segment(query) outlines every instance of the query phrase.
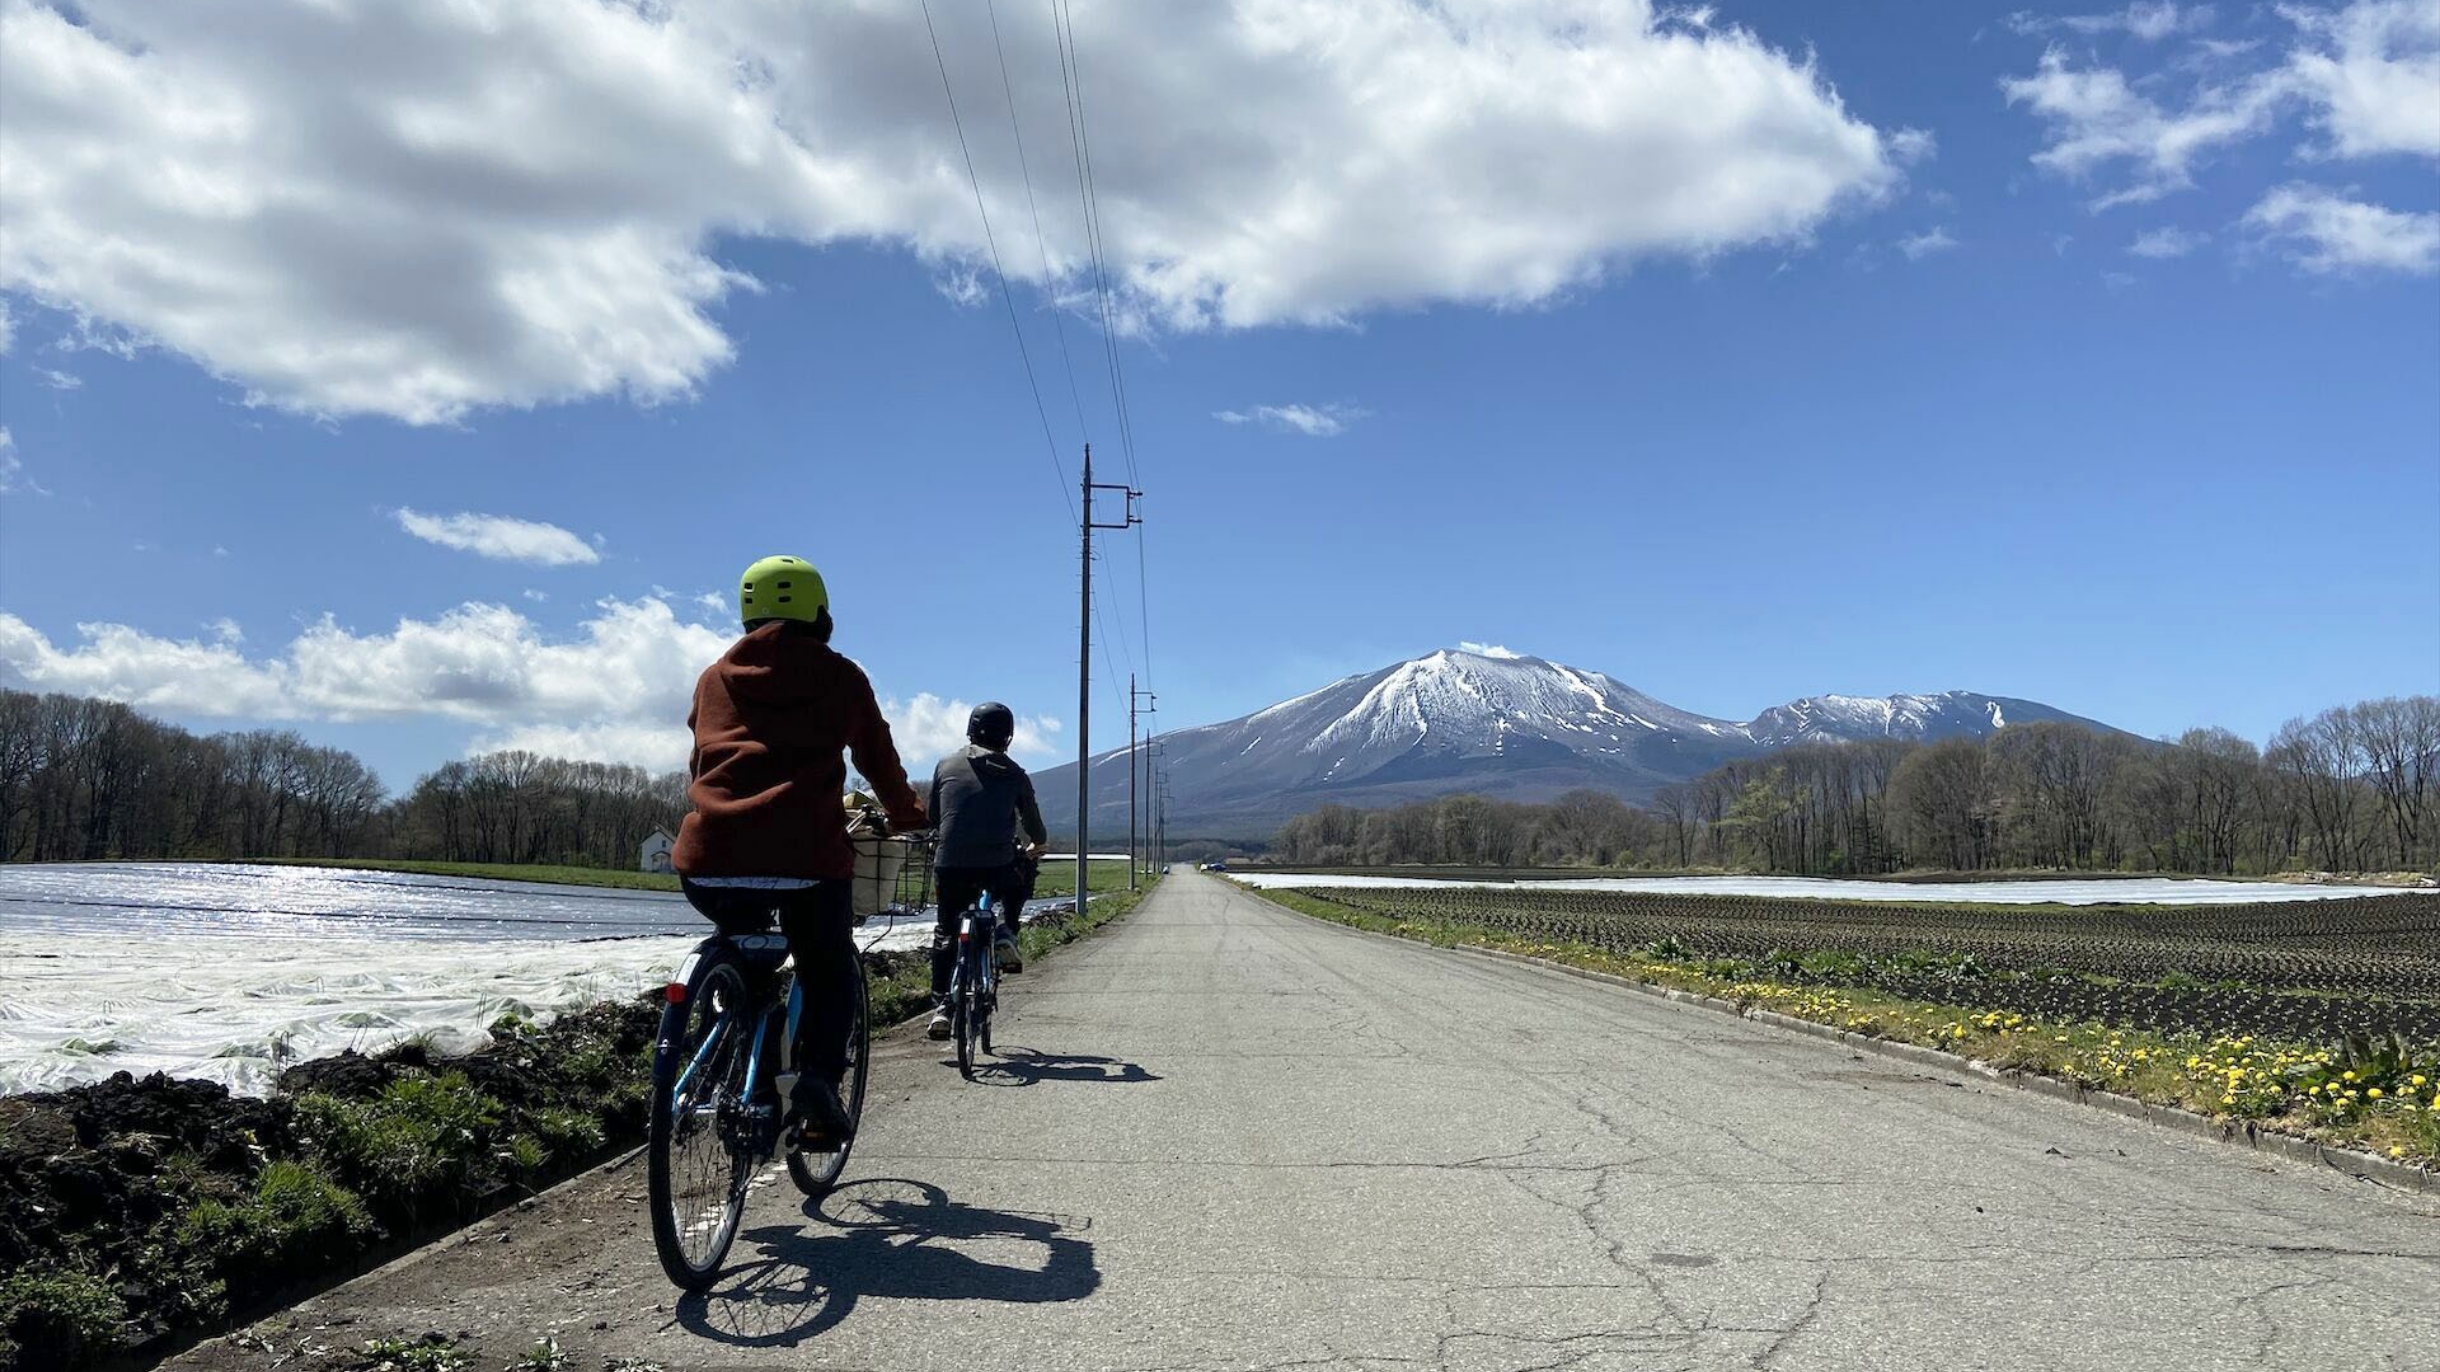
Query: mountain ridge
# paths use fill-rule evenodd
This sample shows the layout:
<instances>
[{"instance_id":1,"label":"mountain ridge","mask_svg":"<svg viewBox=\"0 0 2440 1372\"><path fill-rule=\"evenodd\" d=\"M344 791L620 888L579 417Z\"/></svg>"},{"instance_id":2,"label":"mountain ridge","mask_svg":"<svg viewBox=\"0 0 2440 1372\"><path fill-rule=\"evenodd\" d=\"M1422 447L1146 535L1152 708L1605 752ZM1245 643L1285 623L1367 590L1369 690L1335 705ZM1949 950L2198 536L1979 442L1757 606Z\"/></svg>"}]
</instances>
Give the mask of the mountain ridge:
<instances>
[{"instance_id":1,"label":"mountain ridge","mask_svg":"<svg viewBox=\"0 0 2440 1372\"><path fill-rule=\"evenodd\" d=\"M1771 707L1743 722L1684 711L1602 673L1504 650L1446 648L1369 672L1354 674L1243 716L1162 734L1171 793L1171 836L1257 837L1297 813L1331 801L1369 808L1466 790L1516 800L1545 800L1572 788L1592 787L1642 802L1663 786L1731 761L1805 743L1884 737L1916 741L1986 736L2012 724L2054 720L2110 728L2037 701L1965 691L1879 696L1815 695ZM1095 830L1126 825L1126 754L1123 746L1093 758ZM1075 829L1075 763L1036 774L1045 819L1055 828Z\"/></svg>"}]
</instances>

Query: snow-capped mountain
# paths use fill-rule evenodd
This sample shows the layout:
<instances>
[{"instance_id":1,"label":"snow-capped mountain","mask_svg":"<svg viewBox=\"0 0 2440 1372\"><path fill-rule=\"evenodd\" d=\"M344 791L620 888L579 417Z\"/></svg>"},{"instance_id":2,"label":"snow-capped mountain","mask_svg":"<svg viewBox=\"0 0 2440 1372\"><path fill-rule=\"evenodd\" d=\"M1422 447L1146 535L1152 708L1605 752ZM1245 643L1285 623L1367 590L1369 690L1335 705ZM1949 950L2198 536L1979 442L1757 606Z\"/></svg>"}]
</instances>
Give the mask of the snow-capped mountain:
<instances>
[{"instance_id":1,"label":"snow-capped mountain","mask_svg":"<svg viewBox=\"0 0 2440 1372\"><path fill-rule=\"evenodd\" d=\"M1728 761L1796 743L1887 737L1916 740L1985 735L2010 723L2077 718L2035 702L1957 692L1872 698L1821 695L1789 703L1742 723L1679 710L1603 674L1501 650L1448 649L1337 682L1241 718L1163 734L1173 832L1259 836L1288 816L1327 802L1374 806L1460 791L1539 801L1576 787L1593 787L1636 799ZM1096 830L1126 823L1126 753L1122 749L1095 757L1093 779ZM1073 763L1037 774L1037 790L1050 825L1072 831L1077 796Z\"/></svg>"},{"instance_id":2,"label":"snow-capped mountain","mask_svg":"<svg viewBox=\"0 0 2440 1372\"><path fill-rule=\"evenodd\" d=\"M1932 695L1899 694L1885 697L1813 696L1768 709L1742 727L1755 742L1767 748L1801 743L1851 741L1880 736L1918 742L1958 736L1986 736L2009 724L2048 721L2079 722L2098 728L2103 726L2037 702L1953 690Z\"/></svg>"}]
</instances>

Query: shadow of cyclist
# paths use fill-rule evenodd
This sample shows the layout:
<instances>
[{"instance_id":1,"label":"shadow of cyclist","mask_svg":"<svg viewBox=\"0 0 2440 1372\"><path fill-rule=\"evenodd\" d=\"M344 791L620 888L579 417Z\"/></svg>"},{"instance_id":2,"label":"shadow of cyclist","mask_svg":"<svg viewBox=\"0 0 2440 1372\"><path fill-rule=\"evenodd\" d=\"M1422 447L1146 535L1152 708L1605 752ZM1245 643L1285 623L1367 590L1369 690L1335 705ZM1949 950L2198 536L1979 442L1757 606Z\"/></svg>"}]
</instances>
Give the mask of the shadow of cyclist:
<instances>
[{"instance_id":1,"label":"shadow of cyclist","mask_svg":"<svg viewBox=\"0 0 2440 1372\"><path fill-rule=\"evenodd\" d=\"M865 1296L1030 1303L1075 1301L1092 1293L1101 1283L1091 1244L1075 1236L1091 1226L1087 1218L996 1211L954 1202L937 1185L886 1177L850 1183L804 1209L816 1229L779 1224L740 1233L737 1257L718 1286L680 1300L675 1313L682 1328L718 1342L747 1347L790 1347L839 1325ZM941 1244L945 1241L1036 1248L1040 1265L1000 1265Z\"/></svg>"},{"instance_id":2,"label":"shadow of cyclist","mask_svg":"<svg viewBox=\"0 0 2440 1372\"><path fill-rule=\"evenodd\" d=\"M1137 1083L1163 1080L1138 1064L1104 1056L1046 1054L1030 1048L1013 1045L995 1054L977 1061L976 1084L1024 1087L1047 1081L1103 1083Z\"/></svg>"}]
</instances>

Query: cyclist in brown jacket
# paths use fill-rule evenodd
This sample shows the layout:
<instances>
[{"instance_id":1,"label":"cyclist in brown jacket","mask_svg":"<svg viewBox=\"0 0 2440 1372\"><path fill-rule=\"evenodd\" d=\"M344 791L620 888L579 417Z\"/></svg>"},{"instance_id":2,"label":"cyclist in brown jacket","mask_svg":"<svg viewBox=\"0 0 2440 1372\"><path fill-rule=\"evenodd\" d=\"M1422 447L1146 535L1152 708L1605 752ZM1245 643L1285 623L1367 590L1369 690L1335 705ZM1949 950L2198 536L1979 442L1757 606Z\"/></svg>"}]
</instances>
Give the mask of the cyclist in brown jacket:
<instances>
[{"instance_id":1,"label":"cyclist in brown jacket","mask_svg":"<svg viewBox=\"0 0 2440 1372\"><path fill-rule=\"evenodd\" d=\"M818 571L800 558L777 556L756 561L741 577L739 603L745 634L699 677L689 718L694 739L688 793L694 809L682 822L672 859L690 903L727 932L760 932L776 909L806 995L795 1055L802 1071L790 1094L791 1120L811 1145L842 1140L853 1130L837 1094L853 1015L855 971L851 890L854 862L842 801L846 752L882 802L893 826L909 830L925 825L924 805L910 785L868 679L859 667L829 647L833 626L826 589Z\"/></svg>"}]
</instances>

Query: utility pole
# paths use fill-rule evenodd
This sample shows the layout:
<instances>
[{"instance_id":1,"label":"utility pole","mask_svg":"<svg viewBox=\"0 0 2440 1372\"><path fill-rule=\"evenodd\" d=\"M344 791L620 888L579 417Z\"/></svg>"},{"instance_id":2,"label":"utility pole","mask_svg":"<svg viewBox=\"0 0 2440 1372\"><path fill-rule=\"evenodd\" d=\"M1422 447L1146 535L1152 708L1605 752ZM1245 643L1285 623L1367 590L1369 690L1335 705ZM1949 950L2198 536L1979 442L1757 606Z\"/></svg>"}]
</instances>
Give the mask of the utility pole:
<instances>
[{"instance_id":1,"label":"utility pole","mask_svg":"<svg viewBox=\"0 0 2440 1372\"><path fill-rule=\"evenodd\" d=\"M1141 522L1133 503L1142 493L1124 485L1096 484L1093 479L1090 443L1085 444L1081 478L1080 629L1078 731L1079 747L1075 914L1081 919L1086 914L1089 888L1091 767L1089 716L1091 682L1090 659L1092 615L1092 533L1094 529L1127 529ZM1098 523L1093 516L1093 495L1098 490L1123 492L1124 518L1118 523Z\"/></svg>"},{"instance_id":2,"label":"utility pole","mask_svg":"<svg viewBox=\"0 0 2440 1372\"><path fill-rule=\"evenodd\" d=\"M1129 805L1128 846L1128 890L1137 890L1140 867L1140 851L1138 839L1137 741L1137 691L1135 674L1131 672L1129 679L1128 801Z\"/></svg>"},{"instance_id":3,"label":"utility pole","mask_svg":"<svg viewBox=\"0 0 2440 1372\"><path fill-rule=\"evenodd\" d=\"M1143 869L1142 842L1138 836L1150 826L1139 824L1138 783L1138 702L1158 702L1155 693L1136 688L1135 677L1131 672L1129 683L1129 890L1137 889L1139 875ZM1150 751L1148 734L1143 759L1143 768L1148 783L1150 770ZM1157 713L1157 704L1145 704L1141 711L1146 714Z\"/></svg>"},{"instance_id":4,"label":"utility pole","mask_svg":"<svg viewBox=\"0 0 2440 1372\"><path fill-rule=\"evenodd\" d=\"M1156 773L1154 780L1155 806L1155 841L1157 860L1165 865L1167 861L1166 827L1170 798L1166 773Z\"/></svg>"}]
</instances>

